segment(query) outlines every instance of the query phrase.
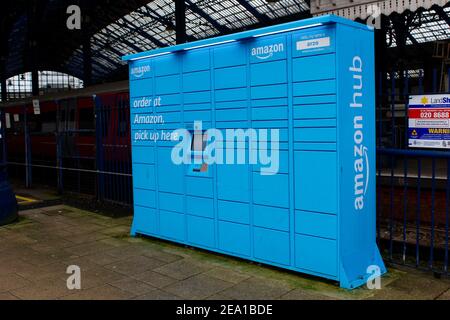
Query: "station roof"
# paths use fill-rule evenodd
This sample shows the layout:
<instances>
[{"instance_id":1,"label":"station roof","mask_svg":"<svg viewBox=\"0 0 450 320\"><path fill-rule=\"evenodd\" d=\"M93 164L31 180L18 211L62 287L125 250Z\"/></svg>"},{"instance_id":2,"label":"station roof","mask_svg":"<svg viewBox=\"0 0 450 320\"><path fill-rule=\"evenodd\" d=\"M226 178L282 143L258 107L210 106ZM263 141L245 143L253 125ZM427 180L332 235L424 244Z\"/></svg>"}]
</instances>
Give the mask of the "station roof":
<instances>
[{"instance_id":1,"label":"station roof","mask_svg":"<svg viewBox=\"0 0 450 320\"><path fill-rule=\"evenodd\" d=\"M107 79L112 80L116 71L123 70L124 64L121 60L121 56L175 44L175 5L173 0L88 0L79 0L83 18L81 31L67 30L66 21L69 16L66 12L67 6L78 3L73 0L18 0L5 2L6 9L0 12L1 25L0 56L5 62L5 78L29 70L35 60L40 69L62 71L83 79L83 37L91 37L92 69L94 83ZM192 41L254 28L303 18L310 15L307 0L281 0L277 1L257 0L186 0L186 31L188 41Z\"/></svg>"},{"instance_id":2,"label":"station roof","mask_svg":"<svg viewBox=\"0 0 450 320\"><path fill-rule=\"evenodd\" d=\"M444 6L433 5L430 9L420 8L415 12L410 14L408 18L409 29L406 41L406 45L414 45L437 41L442 41L450 39L450 1ZM392 21L395 17L391 18L388 40L390 46L397 46L397 37L395 29L393 26Z\"/></svg>"},{"instance_id":3,"label":"station roof","mask_svg":"<svg viewBox=\"0 0 450 320\"><path fill-rule=\"evenodd\" d=\"M126 74L126 64L120 60L123 56L174 45L176 41L175 24L175 0L16 0L3 2L0 14L0 74L6 78L34 69L64 72L83 79L83 45L90 41L91 48L92 76L94 83L123 79ZM310 17L309 0L185 0L186 10L186 35L189 42L207 38ZM407 37L407 44L419 44L432 41L450 39L450 1L444 6L433 6L427 9L422 8L410 17L410 26ZM72 4L78 4L81 8L83 18L81 31L69 30L66 26L66 21L69 16L65 11ZM395 28L391 28L391 46L396 46Z\"/></svg>"}]
</instances>

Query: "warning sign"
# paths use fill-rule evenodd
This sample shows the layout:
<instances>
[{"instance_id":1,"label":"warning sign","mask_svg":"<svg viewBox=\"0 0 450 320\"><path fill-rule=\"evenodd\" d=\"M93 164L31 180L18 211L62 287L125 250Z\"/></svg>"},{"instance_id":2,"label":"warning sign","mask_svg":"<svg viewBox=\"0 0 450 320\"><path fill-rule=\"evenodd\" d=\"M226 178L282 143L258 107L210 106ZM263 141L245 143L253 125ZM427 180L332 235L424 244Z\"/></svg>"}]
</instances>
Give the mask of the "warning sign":
<instances>
[{"instance_id":1,"label":"warning sign","mask_svg":"<svg viewBox=\"0 0 450 320\"><path fill-rule=\"evenodd\" d=\"M408 131L409 139L409 147L450 149L450 94L441 94L437 95L412 95L409 99L408 115L409 121Z\"/></svg>"}]
</instances>

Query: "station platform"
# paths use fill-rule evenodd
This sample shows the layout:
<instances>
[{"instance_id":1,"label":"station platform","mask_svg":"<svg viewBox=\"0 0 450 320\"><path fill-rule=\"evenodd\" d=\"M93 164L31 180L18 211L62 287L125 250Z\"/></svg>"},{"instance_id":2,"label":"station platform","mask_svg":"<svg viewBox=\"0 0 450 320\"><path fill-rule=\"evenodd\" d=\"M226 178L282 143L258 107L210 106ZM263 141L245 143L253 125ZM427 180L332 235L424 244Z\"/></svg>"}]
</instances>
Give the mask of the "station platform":
<instances>
[{"instance_id":1,"label":"station platform","mask_svg":"<svg viewBox=\"0 0 450 320\"><path fill-rule=\"evenodd\" d=\"M30 205L38 203L42 203L42 200L34 198L26 194L21 194L23 195L16 194L15 196L18 204L19 206L23 206Z\"/></svg>"},{"instance_id":2,"label":"station platform","mask_svg":"<svg viewBox=\"0 0 450 320\"><path fill-rule=\"evenodd\" d=\"M58 204L61 202L61 196L53 189L47 189L41 186L38 188L26 188L22 186L13 183L12 185L20 211L38 207L43 207L51 205Z\"/></svg>"},{"instance_id":3,"label":"station platform","mask_svg":"<svg viewBox=\"0 0 450 320\"><path fill-rule=\"evenodd\" d=\"M409 269L390 266L388 274L382 278L380 290L370 290L364 287L350 291L340 289L337 284L320 279L256 264L234 258L193 249L151 238L133 238L129 236L131 217L112 218L64 205L56 205L20 211L20 221L0 228L0 299L197 299L225 299L229 300L288 299L302 300L325 299L450 299L450 279L435 279L431 274ZM66 283L68 276L66 270L69 265L79 266L81 271L81 290L68 290Z\"/></svg>"}]
</instances>

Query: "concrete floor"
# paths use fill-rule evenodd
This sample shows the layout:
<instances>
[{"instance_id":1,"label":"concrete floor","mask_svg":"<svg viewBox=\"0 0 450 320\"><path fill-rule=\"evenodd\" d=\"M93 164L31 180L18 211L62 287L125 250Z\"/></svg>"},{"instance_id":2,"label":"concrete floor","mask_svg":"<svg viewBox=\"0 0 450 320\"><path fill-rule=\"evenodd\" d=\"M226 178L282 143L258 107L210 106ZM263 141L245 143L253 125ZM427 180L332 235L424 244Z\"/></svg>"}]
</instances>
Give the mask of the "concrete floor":
<instances>
[{"instance_id":1,"label":"concrete floor","mask_svg":"<svg viewBox=\"0 0 450 320\"><path fill-rule=\"evenodd\" d=\"M444 299L450 300L450 282L448 278L436 279L430 274L408 269L389 268L389 274L382 278L382 290L369 290L365 288L348 291L338 288L336 284L316 278L258 265L236 259L189 248L153 239L128 237L132 217L114 219L66 206L54 206L46 208L22 211L20 222L0 229L0 300L7 299L235 299L239 300L252 299ZM81 269L81 290L68 290L66 283L67 277L66 270L69 265L78 265Z\"/></svg>"}]
</instances>

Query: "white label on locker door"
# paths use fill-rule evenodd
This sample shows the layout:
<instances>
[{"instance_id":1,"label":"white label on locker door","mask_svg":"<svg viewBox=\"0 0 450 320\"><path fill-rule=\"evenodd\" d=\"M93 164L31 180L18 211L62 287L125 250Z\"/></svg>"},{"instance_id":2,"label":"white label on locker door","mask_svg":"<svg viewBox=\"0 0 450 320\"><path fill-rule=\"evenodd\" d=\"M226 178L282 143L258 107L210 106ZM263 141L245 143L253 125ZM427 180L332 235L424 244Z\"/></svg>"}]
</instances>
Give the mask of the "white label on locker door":
<instances>
[{"instance_id":1,"label":"white label on locker door","mask_svg":"<svg viewBox=\"0 0 450 320\"><path fill-rule=\"evenodd\" d=\"M13 115L14 121L15 122L19 122L19 114L15 114Z\"/></svg>"},{"instance_id":2,"label":"white label on locker door","mask_svg":"<svg viewBox=\"0 0 450 320\"><path fill-rule=\"evenodd\" d=\"M320 48L326 47L330 46L330 37L323 37L321 38L297 41L296 46L297 50L306 50Z\"/></svg>"}]
</instances>

